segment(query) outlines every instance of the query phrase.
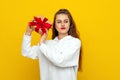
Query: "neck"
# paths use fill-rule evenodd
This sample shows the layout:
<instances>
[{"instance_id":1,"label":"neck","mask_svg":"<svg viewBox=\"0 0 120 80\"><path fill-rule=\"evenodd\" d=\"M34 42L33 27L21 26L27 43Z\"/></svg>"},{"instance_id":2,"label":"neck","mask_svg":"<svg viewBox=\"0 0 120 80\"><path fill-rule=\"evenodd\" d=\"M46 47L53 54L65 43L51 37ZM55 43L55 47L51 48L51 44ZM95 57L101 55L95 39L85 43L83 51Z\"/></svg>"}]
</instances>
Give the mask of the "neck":
<instances>
[{"instance_id":1,"label":"neck","mask_svg":"<svg viewBox=\"0 0 120 80\"><path fill-rule=\"evenodd\" d=\"M65 37L66 36L68 36L68 34L59 34L58 37L59 40Z\"/></svg>"}]
</instances>

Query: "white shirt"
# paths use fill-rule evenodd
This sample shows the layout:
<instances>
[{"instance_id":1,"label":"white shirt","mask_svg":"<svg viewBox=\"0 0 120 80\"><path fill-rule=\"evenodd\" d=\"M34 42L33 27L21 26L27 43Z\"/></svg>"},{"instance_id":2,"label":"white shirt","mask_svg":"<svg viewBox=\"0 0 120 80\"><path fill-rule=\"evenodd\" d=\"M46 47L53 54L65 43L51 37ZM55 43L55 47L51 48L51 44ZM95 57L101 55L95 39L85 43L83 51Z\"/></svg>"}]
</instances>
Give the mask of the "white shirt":
<instances>
[{"instance_id":1,"label":"white shirt","mask_svg":"<svg viewBox=\"0 0 120 80\"><path fill-rule=\"evenodd\" d=\"M46 42L41 44L42 45L31 46L31 36L25 35L24 35L23 39L22 48L22 52L23 56L24 56L34 59L39 59L40 71L40 80L77 80L77 73L79 57L80 54L79 53L81 45L81 41L80 40L69 35L65 37L60 40L58 40L57 36L55 39L51 40L46 40Z\"/></svg>"}]
</instances>

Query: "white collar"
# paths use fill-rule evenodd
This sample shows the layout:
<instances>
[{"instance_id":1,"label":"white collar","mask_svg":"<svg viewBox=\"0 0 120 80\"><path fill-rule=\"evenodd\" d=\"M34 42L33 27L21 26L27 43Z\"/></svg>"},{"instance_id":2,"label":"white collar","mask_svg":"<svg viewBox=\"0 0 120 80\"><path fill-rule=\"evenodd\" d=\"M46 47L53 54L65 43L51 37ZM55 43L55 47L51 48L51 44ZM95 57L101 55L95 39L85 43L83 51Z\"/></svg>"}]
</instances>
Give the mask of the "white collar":
<instances>
[{"instance_id":1,"label":"white collar","mask_svg":"<svg viewBox=\"0 0 120 80\"><path fill-rule=\"evenodd\" d=\"M58 41L71 39L73 37L70 35L68 35L59 40L58 37L58 36L53 39L53 40Z\"/></svg>"}]
</instances>

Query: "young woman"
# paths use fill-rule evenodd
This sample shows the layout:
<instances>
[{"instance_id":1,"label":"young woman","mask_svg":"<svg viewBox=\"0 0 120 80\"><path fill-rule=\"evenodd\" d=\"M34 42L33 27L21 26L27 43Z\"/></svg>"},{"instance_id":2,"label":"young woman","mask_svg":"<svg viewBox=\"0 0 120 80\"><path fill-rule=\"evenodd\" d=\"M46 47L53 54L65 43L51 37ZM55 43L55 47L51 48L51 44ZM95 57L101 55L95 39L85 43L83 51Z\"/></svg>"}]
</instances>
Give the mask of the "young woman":
<instances>
[{"instance_id":1,"label":"young woman","mask_svg":"<svg viewBox=\"0 0 120 80\"><path fill-rule=\"evenodd\" d=\"M22 46L22 52L23 56L25 56L29 57L33 59L39 59L40 65L40 75L41 79L39 80L77 80L77 73L79 66L80 68L79 63L81 42L76 31L76 27L73 19L70 13L67 9L59 9L61 10L57 11L54 17L53 26L52 40L47 40L46 41L47 33L41 36L41 38L39 44L35 46L31 46L31 34L33 30L29 26L27 29L25 34L24 34Z\"/></svg>"}]
</instances>

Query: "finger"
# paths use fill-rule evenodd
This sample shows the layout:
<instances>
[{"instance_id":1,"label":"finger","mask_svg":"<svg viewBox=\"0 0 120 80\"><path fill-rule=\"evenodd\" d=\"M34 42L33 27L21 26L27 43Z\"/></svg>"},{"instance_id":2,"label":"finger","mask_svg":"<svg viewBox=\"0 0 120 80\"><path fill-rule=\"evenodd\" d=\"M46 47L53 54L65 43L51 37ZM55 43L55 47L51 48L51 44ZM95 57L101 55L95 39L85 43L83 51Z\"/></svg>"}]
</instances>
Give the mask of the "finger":
<instances>
[{"instance_id":1,"label":"finger","mask_svg":"<svg viewBox=\"0 0 120 80\"><path fill-rule=\"evenodd\" d=\"M46 29L46 36L48 33L48 29Z\"/></svg>"}]
</instances>

